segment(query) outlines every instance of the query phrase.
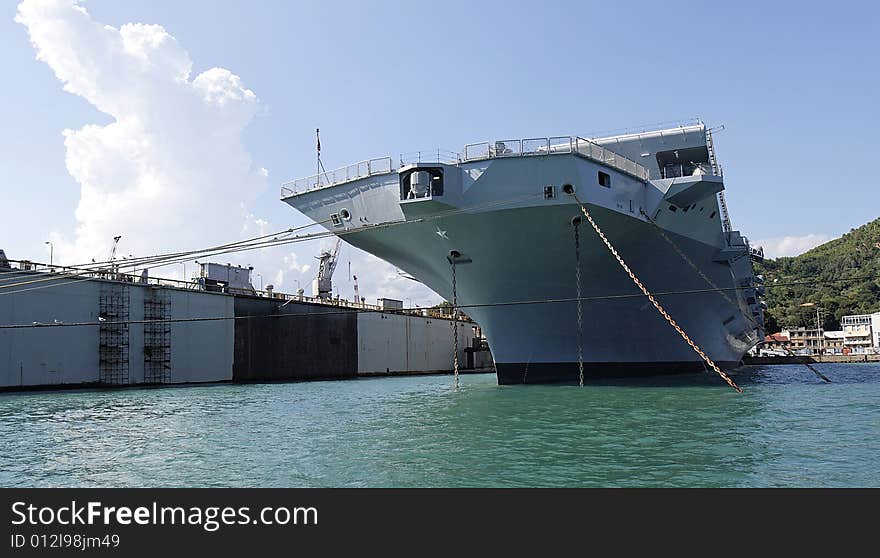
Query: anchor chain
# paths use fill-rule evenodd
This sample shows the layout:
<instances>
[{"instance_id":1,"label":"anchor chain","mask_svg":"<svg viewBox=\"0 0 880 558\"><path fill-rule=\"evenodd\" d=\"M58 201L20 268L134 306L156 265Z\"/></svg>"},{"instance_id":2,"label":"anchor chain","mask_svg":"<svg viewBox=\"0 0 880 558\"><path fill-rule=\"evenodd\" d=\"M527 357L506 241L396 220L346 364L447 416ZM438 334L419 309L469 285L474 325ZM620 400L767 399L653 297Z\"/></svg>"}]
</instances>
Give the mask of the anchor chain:
<instances>
[{"instance_id":1,"label":"anchor chain","mask_svg":"<svg viewBox=\"0 0 880 558\"><path fill-rule=\"evenodd\" d=\"M701 278L731 305L738 308L738 304L735 302L695 265L693 261L680 249L676 243L669 238L658 224L646 214L644 210L640 208L640 212L655 229L658 233L678 254ZM744 314L754 325L757 325L752 317Z\"/></svg>"},{"instance_id":2,"label":"anchor chain","mask_svg":"<svg viewBox=\"0 0 880 558\"><path fill-rule=\"evenodd\" d=\"M831 383L831 380L814 367L807 362L803 362L804 366L805 366L815 374L819 378L827 383ZM788 352L789 355L793 357L798 357L788 346L782 345L783 349Z\"/></svg>"},{"instance_id":3,"label":"anchor chain","mask_svg":"<svg viewBox=\"0 0 880 558\"><path fill-rule=\"evenodd\" d=\"M650 222L660 235L699 276L716 292L735 308L739 306L721 289L695 265L691 259L668 237L660 226L640 208L640 213ZM802 363L818 377L827 383L831 383L830 379L808 363ZM757 322L751 315L743 313L743 316L755 327L759 326ZM789 348L783 346L784 349L789 352L790 356L796 356ZM758 345L763 344L762 340Z\"/></svg>"},{"instance_id":4,"label":"anchor chain","mask_svg":"<svg viewBox=\"0 0 880 558\"><path fill-rule=\"evenodd\" d=\"M743 390L735 384L731 378L720 369L675 321L632 271L613 246L593 219L586 207L572 190L571 195L575 199L584 215L601 240L633 282L664 318L679 334L696 353L732 388L740 394Z\"/></svg>"},{"instance_id":5,"label":"anchor chain","mask_svg":"<svg viewBox=\"0 0 880 558\"><path fill-rule=\"evenodd\" d=\"M576 280L577 302L577 332L578 336L577 343L579 382L580 387L584 387L583 345L583 329L582 306L582 295L580 263L580 229L581 219L572 220L574 231L576 270L575 269Z\"/></svg>"},{"instance_id":6,"label":"anchor chain","mask_svg":"<svg viewBox=\"0 0 880 558\"><path fill-rule=\"evenodd\" d=\"M456 256L450 258L451 263L452 279L452 319L454 353L453 357L454 375L454 382L453 384L454 390L459 390L460 386L459 367L459 351L458 326L456 318L457 304L457 285L456 262Z\"/></svg>"}]
</instances>

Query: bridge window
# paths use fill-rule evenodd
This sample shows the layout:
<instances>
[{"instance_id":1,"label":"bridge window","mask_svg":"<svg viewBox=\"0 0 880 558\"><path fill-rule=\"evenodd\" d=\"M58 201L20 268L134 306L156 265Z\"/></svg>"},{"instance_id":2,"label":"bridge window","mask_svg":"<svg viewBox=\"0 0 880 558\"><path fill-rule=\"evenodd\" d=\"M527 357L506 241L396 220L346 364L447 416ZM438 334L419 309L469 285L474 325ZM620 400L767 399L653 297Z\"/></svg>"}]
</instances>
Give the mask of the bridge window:
<instances>
[{"instance_id":1,"label":"bridge window","mask_svg":"<svg viewBox=\"0 0 880 558\"><path fill-rule=\"evenodd\" d=\"M696 169L701 166L709 164L709 156L707 146L683 148L656 153L656 158L660 173L662 178L668 179L693 175Z\"/></svg>"}]
</instances>

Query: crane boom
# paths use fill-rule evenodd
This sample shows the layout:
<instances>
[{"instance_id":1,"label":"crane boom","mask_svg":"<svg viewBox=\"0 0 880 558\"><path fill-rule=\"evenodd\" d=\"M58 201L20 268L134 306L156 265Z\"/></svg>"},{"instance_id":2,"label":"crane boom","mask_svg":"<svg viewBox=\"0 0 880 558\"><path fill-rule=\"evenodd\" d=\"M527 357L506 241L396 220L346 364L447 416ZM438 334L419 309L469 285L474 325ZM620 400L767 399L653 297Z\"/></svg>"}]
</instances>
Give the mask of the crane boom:
<instances>
[{"instance_id":1,"label":"crane boom","mask_svg":"<svg viewBox=\"0 0 880 558\"><path fill-rule=\"evenodd\" d=\"M332 251L322 251L317 258L319 261L319 267L318 272L313 282L313 296L317 298L327 299L331 298L332 292L332 276L335 270L338 260L339 251L342 240L338 238Z\"/></svg>"},{"instance_id":2,"label":"crane boom","mask_svg":"<svg viewBox=\"0 0 880 558\"><path fill-rule=\"evenodd\" d=\"M338 256L341 243L341 239L337 238L330 260L328 264L328 269L327 274L328 278L331 278L336 268L338 261Z\"/></svg>"},{"instance_id":3,"label":"crane boom","mask_svg":"<svg viewBox=\"0 0 880 558\"><path fill-rule=\"evenodd\" d=\"M121 235L113 237L113 243L111 249L109 258L110 268L114 273L118 269L115 264L115 256L117 249L120 238L121 240Z\"/></svg>"},{"instance_id":4,"label":"crane boom","mask_svg":"<svg viewBox=\"0 0 880 558\"><path fill-rule=\"evenodd\" d=\"M121 235L114 237L113 242L110 253L109 260L111 263L115 258L115 256L117 249L120 238L121 240Z\"/></svg>"},{"instance_id":5,"label":"crane boom","mask_svg":"<svg viewBox=\"0 0 880 558\"><path fill-rule=\"evenodd\" d=\"M354 301L356 304L360 304L362 302L360 298L358 285L357 280L357 276L353 274L353 279Z\"/></svg>"}]
</instances>

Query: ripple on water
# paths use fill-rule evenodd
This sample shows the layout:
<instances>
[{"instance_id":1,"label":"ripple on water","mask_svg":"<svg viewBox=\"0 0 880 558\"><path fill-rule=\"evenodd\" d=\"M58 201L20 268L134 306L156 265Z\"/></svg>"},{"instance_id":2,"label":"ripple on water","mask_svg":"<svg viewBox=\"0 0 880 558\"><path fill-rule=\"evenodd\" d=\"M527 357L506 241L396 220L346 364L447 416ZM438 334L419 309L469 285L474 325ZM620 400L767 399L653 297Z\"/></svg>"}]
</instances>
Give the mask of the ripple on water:
<instances>
[{"instance_id":1,"label":"ripple on water","mask_svg":"<svg viewBox=\"0 0 880 558\"><path fill-rule=\"evenodd\" d=\"M442 376L322 382L0 395L0 486L876 486L880 485L880 365L857 365L819 365L835 383L823 385L808 370L797 366L746 367L735 378L747 391L740 397L710 377L687 376L670 379L594 384L583 389L565 386L497 386L493 375L464 376L464 389L453 394L449 377Z\"/></svg>"}]
</instances>

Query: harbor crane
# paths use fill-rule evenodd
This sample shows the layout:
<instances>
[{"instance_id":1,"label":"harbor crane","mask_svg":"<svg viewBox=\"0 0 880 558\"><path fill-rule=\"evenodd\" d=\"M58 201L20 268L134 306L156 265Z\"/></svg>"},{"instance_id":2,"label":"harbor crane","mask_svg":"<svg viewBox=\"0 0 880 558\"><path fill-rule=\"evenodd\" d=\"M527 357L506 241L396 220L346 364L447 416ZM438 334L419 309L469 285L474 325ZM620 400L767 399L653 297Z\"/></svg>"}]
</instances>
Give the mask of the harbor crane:
<instances>
[{"instance_id":1,"label":"harbor crane","mask_svg":"<svg viewBox=\"0 0 880 558\"><path fill-rule=\"evenodd\" d=\"M313 297L323 299L330 299L332 295L332 276L336 267L341 242L339 238L331 251L323 251L316 257L319 261L319 268L316 276L313 282Z\"/></svg>"},{"instance_id":2,"label":"harbor crane","mask_svg":"<svg viewBox=\"0 0 880 558\"><path fill-rule=\"evenodd\" d=\"M119 241L123 237L120 235L113 237L113 242L108 260L110 267L110 272L116 272L117 268L115 264L115 259Z\"/></svg>"},{"instance_id":3,"label":"harbor crane","mask_svg":"<svg viewBox=\"0 0 880 558\"><path fill-rule=\"evenodd\" d=\"M359 290L357 280L357 276L353 274L353 280L354 300L356 304L358 304L362 303L362 301L359 294Z\"/></svg>"},{"instance_id":4,"label":"harbor crane","mask_svg":"<svg viewBox=\"0 0 880 558\"><path fill-rule=\"evenodd\" d=\"M115 257L119 241L120 240L122 236L118 235L113 238L113 242L110 253L109 260L111 262L115 261Z\"/></svg>"}]
</instances>

